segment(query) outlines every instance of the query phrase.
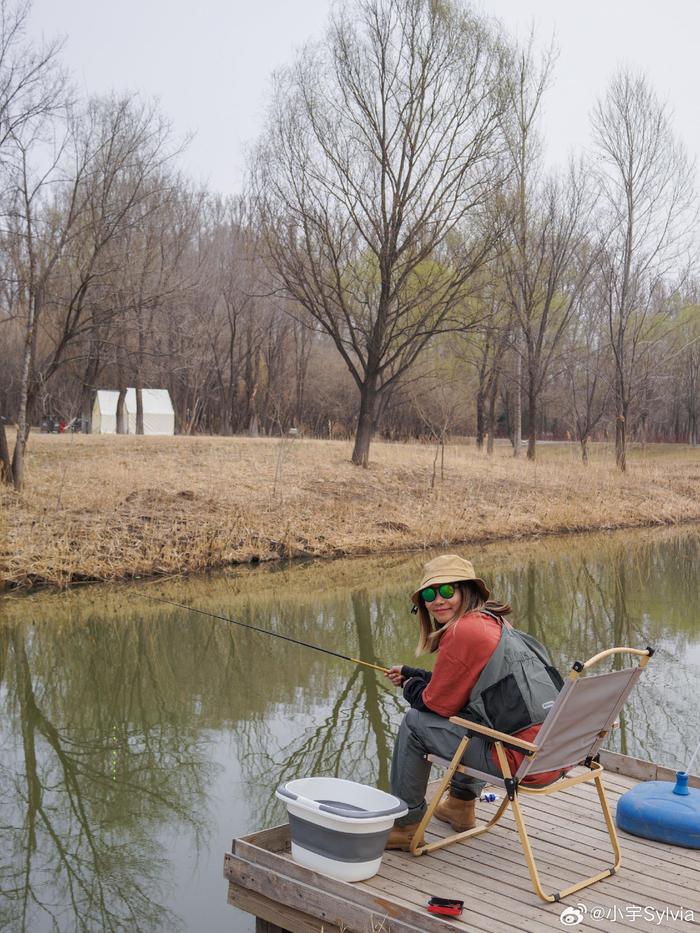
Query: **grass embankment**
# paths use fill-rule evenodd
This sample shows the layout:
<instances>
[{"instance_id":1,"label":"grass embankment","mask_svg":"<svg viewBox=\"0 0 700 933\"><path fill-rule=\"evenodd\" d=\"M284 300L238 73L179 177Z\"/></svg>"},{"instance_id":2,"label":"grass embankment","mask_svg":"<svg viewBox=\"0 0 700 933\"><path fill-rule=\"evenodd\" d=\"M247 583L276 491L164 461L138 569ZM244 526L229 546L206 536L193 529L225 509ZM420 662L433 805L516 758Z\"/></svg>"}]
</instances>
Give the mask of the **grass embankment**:
<instances>
[{"instance_id":1,"label":"grass embankment","mask_svg":"<svg viewBox=\"0 0 700 933\"><path fill-rule=\"evenodd\" d=\"M369 470L358 469L350 463L350 443L296 439L87 437L36 434L29 444L25 491L19 495L4 489L0 494L0 588L195 572L247 561L306 556L334 557L419 547L437 547L535 535L700 521L700 451L659 445L632 452L628 474L616 472L611 449L597 445L588 469L581 464L576 445L541 445L536 463L513 459L509 445L499 446L491 459L468 444L446 447L444 476L431 489L434 449L423 445L373 443Z\"/></svg>"}]
</instances>

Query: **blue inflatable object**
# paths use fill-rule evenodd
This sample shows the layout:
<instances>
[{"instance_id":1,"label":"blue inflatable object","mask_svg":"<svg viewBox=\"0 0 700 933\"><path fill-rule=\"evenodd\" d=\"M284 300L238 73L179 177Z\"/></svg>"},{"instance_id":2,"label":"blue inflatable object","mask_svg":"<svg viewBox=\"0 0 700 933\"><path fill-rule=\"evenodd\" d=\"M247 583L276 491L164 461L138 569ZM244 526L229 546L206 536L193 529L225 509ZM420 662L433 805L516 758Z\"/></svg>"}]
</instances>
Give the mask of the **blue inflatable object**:
<instances>
[{"instance_id":1,"label":"blue inflatable object","mask_svg":"<svg viewBox=\"0 0 700 933\"><path fill-rule=\"evenodd\" d=\"M688 787L688 773L677 772L675 786L669 782L655 781L641 783L622 795L617 803L616 820L618 828L629 833L657 841L690 848L700 849L700 790Z\"/></svg>"}]
</instances>

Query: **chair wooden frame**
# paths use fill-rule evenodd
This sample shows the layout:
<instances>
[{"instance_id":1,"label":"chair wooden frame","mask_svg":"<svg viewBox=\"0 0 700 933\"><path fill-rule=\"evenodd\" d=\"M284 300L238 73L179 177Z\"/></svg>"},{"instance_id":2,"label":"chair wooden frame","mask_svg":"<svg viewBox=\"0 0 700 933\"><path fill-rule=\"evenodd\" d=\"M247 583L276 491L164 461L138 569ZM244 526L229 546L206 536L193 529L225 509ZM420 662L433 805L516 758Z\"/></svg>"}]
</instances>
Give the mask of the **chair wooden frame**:
<instances>
[{"instance_id":1,"label":"chair wooden frame","mask_svg":"<svg viewBox=\"0 0 700 933\"><path fill-rule=\"evenodd\" d=\"M541 748L537 743L528 742L455 716L450 718L450 722L470 731L492 739L502 775L490 778L490 782L502 784L507 793L493 817L486 823L469 830L456 833L428 844L418 845L435 810L456 771L467 774L473 773L460 762L470 740L469 733L464 736L450 761L431 755L426 756L429 761L447 769L413 837L410 850L413 855L418 856L486 833L497 824L509 806L511 807L533 888L540 898L547 902L553 902L615 874L621 865L621 852L613 818L606 797L602 779L603 767L594 759L576 762L586 766L588 770L572 777L565 776L544 787L532 787L517 781L511 771L505 751L506 746L518 747L535 761L538 752L545 750L546 741ZM611 866L559 891L548 893L543 888L528 835L519 799L520 794L549 795L590 781L594 782L611 845L614 862ZM628 653L640 657L638 668L641 673L653 653L653 649L612 648L595 655L583 664L577 661L568 677L574 682L583 671L614 654ZM596 750L602 743L609 730L597 733ZM475 772L480 777L484 776L482 772Z\"/></svg>"}]
</instances>

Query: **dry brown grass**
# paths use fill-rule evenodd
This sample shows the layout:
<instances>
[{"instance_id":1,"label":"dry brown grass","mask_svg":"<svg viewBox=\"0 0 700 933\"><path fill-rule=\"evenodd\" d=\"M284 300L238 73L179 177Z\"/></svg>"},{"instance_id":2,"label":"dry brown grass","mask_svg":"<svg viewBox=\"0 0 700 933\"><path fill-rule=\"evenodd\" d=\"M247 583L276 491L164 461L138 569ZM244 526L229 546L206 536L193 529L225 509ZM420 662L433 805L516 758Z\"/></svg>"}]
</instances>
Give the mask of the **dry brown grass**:
<instances>
[{"instance_id":1,"label":"dry brown grass","mask_svg":"<svg viewBox=\"0 0 700 933\"><path fill-rule=\"evenodd\" d=\"M678 447L652 446L632 454L629 473L621 476L614 468L611 450L599 446L588 469L581 465L575 446L541 446L536 463L513 459L508 445L498 446L492 459L468 445L447 446L444 479L431 488L434 449L423 445L373 443L369 470L352 467L350 443L299 439L86 437L36 434L30 440L25 491L21 495L5 490L0 494L0 586L63 585L81 580L115 580L137 576L196 572L240 562L312 555L328 557L597 529L607 529L700 520L700 452Z\"/></svg>"}]
</instances>

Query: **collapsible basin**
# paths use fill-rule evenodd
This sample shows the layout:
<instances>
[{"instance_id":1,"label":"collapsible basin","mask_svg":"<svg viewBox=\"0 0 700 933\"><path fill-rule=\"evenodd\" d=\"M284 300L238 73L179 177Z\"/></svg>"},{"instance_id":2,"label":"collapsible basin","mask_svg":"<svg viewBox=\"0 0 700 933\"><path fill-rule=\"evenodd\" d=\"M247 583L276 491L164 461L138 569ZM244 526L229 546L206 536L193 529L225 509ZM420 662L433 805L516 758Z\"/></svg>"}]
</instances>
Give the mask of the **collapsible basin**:
<instances>
[{"instance_id":1,"label":"collapsible basin","mask_svg":"<svg viewBox=\"0 0 700 933\"><path fill-rule=\"evenodd\" d=\"M404 816L408 811L406 806L399 798L369 786L342 779L323 777L310 777L287 782L279 786L275 795L286 803L289 817L292 858L300 864L340 880L357 881L368 879L378 872L388 836L396 818Z\"/></svg>"}]
</instances>

